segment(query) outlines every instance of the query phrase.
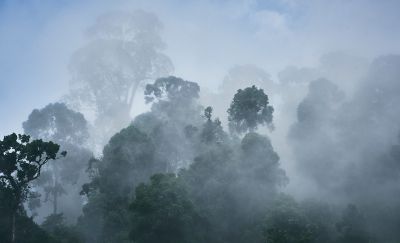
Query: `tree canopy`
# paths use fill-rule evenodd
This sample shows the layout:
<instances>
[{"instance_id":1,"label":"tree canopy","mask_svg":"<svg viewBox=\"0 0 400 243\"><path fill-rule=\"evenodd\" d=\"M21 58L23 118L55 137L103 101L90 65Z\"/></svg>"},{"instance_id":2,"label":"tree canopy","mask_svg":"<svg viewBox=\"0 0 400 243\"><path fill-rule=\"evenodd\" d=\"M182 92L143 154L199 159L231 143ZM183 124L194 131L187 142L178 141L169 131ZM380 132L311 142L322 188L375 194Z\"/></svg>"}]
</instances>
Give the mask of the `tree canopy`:
<instances>
[{"instance_id":1,"label":"tree canopy","mask_svg":"<svg viewBox=\"0 0 400 243\"><path fill-rule=\"evenodd\" d=\"M235 131L241 133L248 131L254 131L259 125L263 125L265 124L272 127L272 115L274 110L272 106L269 105L269 101L268 96L264 93L263 89L259 89L254 85L251 87L245 88L245 90L239 89L235 95L228 111L229 116L228 119L230 123L230 127Z\"/></svg>"},{"instance_id":2,"label":"tree canopy","mask_svg":"<svg viewBox=\"0 0 400 243\"><path fill-rule=\"evenodd\" d=\"M131 12L118 11L101 15L87 31L88 42L84 46L77 50L71 59L70 70L72 77L70 81L70 92L65 98L66 102L73 108L84 113L89 117L93 117L92 121L96 128L100 128L101 133L94 133L98 130L93 130L97 146L104 146L112 135L130 123L130 112L133 107L134 97L141 86L150 81L169 74L173 69L172 61L162 52L165 46L161 38L162 24L154 14L139 10Z\"/></svg>"},{"instance_id":3,"label":"tree canopy","mask_svg":"<svg viewBox=\"0 0 400 243\"><path fill-rule=\"evenodd\" d=\"M205 226L201 217L197 212L185 188L177 177L173 174L156 174L151 177L150 184L140 184L136 189L135 198L129 207L133 213L133 225L131 233L131 237L134 242L143 243L152 243L163 242L167 243L182 242L203 242L200 237L204 236Z\"/></svg>"},{"instance_id":4,"label":"tree canopy","mask_svg":"<svg viewBox=\"0 0 400 243\"><path fill-rule=\"evenodd\" d=\"M51 203L53 213L57 214L59 210L67 214L70 221L74 221L78 215L83 202L78 194L79 189L86 177L85 172L87 167L87 163L92 154L87 148L89 136L88 124L82 113L71 110L63 103L51 103L41 109L34 109L23 124L24 132L35 138L40 138L53 141L59 144L63 150L68 150L68 156L43 167L42 174L35 182L37 193L44 194L43 201L38 198L34 200L42 203L32 204L31 210L41 209L43 211L46 207L42 204ZM73 204L73 207L69 206L65 202Z\"/></svg>"}]
</instances>

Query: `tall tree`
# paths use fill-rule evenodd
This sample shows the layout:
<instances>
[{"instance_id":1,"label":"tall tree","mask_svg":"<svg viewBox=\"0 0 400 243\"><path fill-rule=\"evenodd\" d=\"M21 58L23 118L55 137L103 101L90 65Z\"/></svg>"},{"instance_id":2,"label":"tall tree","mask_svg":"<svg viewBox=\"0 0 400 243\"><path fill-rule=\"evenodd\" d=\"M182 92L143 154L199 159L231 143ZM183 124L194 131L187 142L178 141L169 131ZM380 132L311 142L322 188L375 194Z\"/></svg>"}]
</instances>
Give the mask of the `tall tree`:
<instances>
[{"instance_id":1,"label":"tall tree","mask_svg":"<svg viewBox=\"0 0 400 243\"><path fill-rule=\"evenodd\" d=\"M44 142L41 140L30 140L30 136L26 135L17 135L14 133L4 137L0 142L0 188L7 194L10 201L11 219L11 227L10 238L12 242L16 241L15 227L16 219L16 215L23 202L27 199L28 194L30 190L30 182L36 179L40 176L42 168L49 160L53 160L66 155L65 150L58 155L59 145L52 142Z\"/></svg>"},{"instance_id":2,"label":"tall tree","mask_svg":"<svg viewBox=\"0 0 400 243\"><path fill-rule=\"evenodd\" d=\"M145 93L145 99L147 103L153 102L152 111L153 111L164 118L172 119L177 122L184 123L191 117L199 115L200 110L196 100L199 98L200 86L196 83L172 76L157 79L154 83L146 85Z\"/></svg>"},{"instance_id":3,"label":"tall tree","mask_svg":"<svg viewBox=\"0 0 400 243\"><path fill-rule=\"evenodd\" d=\"M260 227L263 221L266 208L269 202L276 197L279 186L286 184L287 178L284 171L279 166L279 157L272 147L268 138L255 133L248 133L242 140L232 139L224 132L218 120L211 120L211 109L206 107L205 114L206 121L194 138L198 140L194 145L198 154L189 168L181 171L179 175L186 182L192 200L202 215L206 215L210 225L209 242L262 242L262 233Z\"/></svg>"},{"instance_id":4,"label":"tall tree","mask_svg":"<svg viewBox=\"0 0 400 243\"><path fill-rule=\"evenodd\" d=\"M164 78L159 78L154 83L146 85L145 94L146 103L152 103L151 112L147 114L141 115L135 119L134 124L140 129L146 132L152 137L156 147L157 156L168 161L168 173L177 172L180 168L188 166L193 158L193 153L190 142L186 136L185 129L188 127L198 127L201 123L201 107L198 103L200 88L197 83L181 79L181 78L172 76Z\"/></svg>"},{"instance_id":5,"label":"tall tree","mask_svg":"<svg viewBox=\"0 0 400 243\"><path fill-rule=\"evenodd\" d=\"M155 147L150 137L132 125L113 136L103 150L103 157L99 160L92 161L95 172L91 182L83 186L83 192L88 198L88 202L83 209L83 214L79 221L80 227L84 233L87 241L92 242L101 242L104 240L108 242L127 242L129 239L130 221L128 209L129 201L134 192L134 188L146 180L155 173L165 171L165 161L159 161L155 160Z\"/></svg>"},{"instance_id":6,"label":"tall tree","mask_svg":"<svg viewBox=\"0 0 400 243\"><path fill-rule=\"evenodd\" d=\"M23 124L24 132L35 138L40 138L54 141L61 144L79 144L80 146L84 145L89 136L87 122L82 114L70 109L63 103L51 103L41 109L34 109L29 116L27 120Z\"/></svg>"},{"instance_id":7,"label":"tall tree","mask_svg":"<svg viewBox=\"0 0 400 243\"><path fill-rule=\"evenodd\" d=\"M41 109L34 109L27 119L23 124L24 132L30 135L34 138L41 138L49 141L53 141L60 145L63 149L68 151L68 156L48 165L44 167L41 178L38 179L36 184L46 193L45 201L52 201L53 209L53 214L57 214L59 206L59 197L63 194L71 192L69 196L73 197L79 193L74 188L80 188L80 186L67 188L68 185L73 185L84 180L87 163L92 153L84 147L89 136L87 122L82 114L69 109L64 103L52 103ZM79 209L82 204L78 198L74 198L68 201L76 202L75 208ZM68 215L74 214L76 212L68 212Z\"/></svg>"},{"instance_id":8,"label":"tall tree","mask_svg":"<svg viewBox=\"0 0 400 243\"><path fill-rule=\"evenodd\" d=\"M200 116L200 107L197 103L199 88L198 84L173 77L157 79L153 84L147 85L145 95L148 101L153 103L151 111L138 116L132 124L112 137L103 150L103 157L99 160L94 160L95 168L92 181L84 186L83 191L89 197L89 203L83 208L84 214L79 221L86 234L88 240L94 242L104 239L114 242L129 241L128 232L130 225L129 215L127 211L127 206L136 186L141 182L145 182L155 173L175 172L191 159L191 147L184 134L186 126L195 122ZM92 234L95 230L99 234Z\"/></svg>"},{"instance_id":9,"label":"tall tree","mask_svg":"<svg viewBox=\"0 0 400 243\"><path fill-rule=\"evenodd\" d=\"M100 16L87 32L89 42L77 51L72 58L70 66L72 77L70 84L70 93L67 99L68 104L94 118L96 141L101 148L113 134L129 124L131 111L135 95L139 87L146 82L171 73L173 66L169 58L162 52L165 46L160 36L162 25L154 14L142 11L132 12L111 12Z\"/></svg>"},{"instance_id":10,"label":"tall tree","mask_svg":"<svg viewBox=\"0 0 400 243\"><path fill-rule=\"evenodd\" d=\"M260 125L266 124L272 129L273 107L269 105L269 101L268 96L264 93L263 89L259 89L254 85L251 87L246 88L243 90L239 89L235 95L228 111L229 116L228 119L230 123L230 128L234 131L241 133L248 131L253 131Z\"/></svg>"},{"instance_id":11,"label":"tall tree","mask_svg":"<svg viewBox=\"0 0 400 243\"><path fill-rule=\"evenodd\" d=\"M268 90L271 95L277 93L276 90L277 86L272 80L270 75L266 71L261 68L254 65L244 64L246 65L236 65L230 68L222 80L221 84L218 88L218 92L216 93L205 90L204 89L201 95L201 99L209 104L212 104L215 115L219 117L223 123L227 123L226 111L229 106L231 102L232 98L237 91L239 89L253 85L264 90Z\"/></svg>"}]
</instances>

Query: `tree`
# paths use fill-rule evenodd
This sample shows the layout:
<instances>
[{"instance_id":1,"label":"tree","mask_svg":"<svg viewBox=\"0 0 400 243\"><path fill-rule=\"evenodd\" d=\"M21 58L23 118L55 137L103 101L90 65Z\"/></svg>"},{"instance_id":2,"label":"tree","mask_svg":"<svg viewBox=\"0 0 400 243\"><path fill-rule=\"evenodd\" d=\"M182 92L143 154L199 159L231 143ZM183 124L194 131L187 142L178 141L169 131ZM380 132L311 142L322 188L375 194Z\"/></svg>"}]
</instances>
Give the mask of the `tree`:
<instances>
[{"instance_id":1,"label":"tree","mask_svg":"<svg viewBox=\"0 0 400 243\"><path fill-rule=\"evenodd\" d=\"M21 209L16 216L15 221L16 222L15 226L15 233L16 237L15 242L22 243L55 243L50 235L38 225L34 221L31 217L28 217L22 209ZM11 242L10 235L11 230L10 225L10 218L8 215L9 211L1 211L0 220L0 226L1 224L0 233L0 242L8 243Z\"/></svg>"},{"instance_id":2,"label":"tree","mask_svg":"<svg viewBox=\"0 0 400 243\"><path fill-rule=\"evenodd\" d=\"M187 132L186 128L191 127L197 127L202 124L201 113L201 107L198 103L199 92L200 90L199 86L196 82L187 81L177 77L170 76L165 78L159 78L152 84L147 84L145 92L145 98L147 103L152 102L151 112L146 114L142 114L135 119L134 124L140 129L147 132L152 138L156 146L156 155L168 161L168 167L167 172L177 172L180 168L187 167L193 159L193 148L187 136Z\"/></svg>"},{"instance_id":3,"label":"tree","mask_svg":"<svg viewBox=\"0 0 400 243\"><path fill-rule=\"evenodd\" d=\"M34 109L29 116L27 120L23 124L24 132L35 138L40 138L54 141L60 144L78 144L83 145L87 140L89 136L87 122L82 114L70 109L63 103L51 103L41 109Z\"/></svg>"},{"instance_id":4,"label":"tree","mask_svg":"<svg viewBox=\"0 0 400 243\"><path fill-rule=\"evenodd\" d=\"M47 217L44 221L41 226L44 230L50 234L53 239L54 243L83 243L83 241L82 237L75 228L76 227L66 225L64 217L62 213L58 214L53 214Z\"/></svg>"},{"instance_id":5,"label":"tree","mask_svg":"<svg viewBox=\"0 0 400 243\"><path fill-rule=\"evenodd\" d=\"M274 204L270 209L267 214L264 228L264 232L265 242L272 243L309 243L316 242L315 227L307 218L303 211L295 201L291 198L287 196L283 195L278 197Z\"/></svg>"},{"instance_id":6,"label":"tree","mask_svg":"<svg viewBox=\"0 0 400 243\"><path fill-rule=\"evenodd\" d=\"M67 103L75 109L94 117L94 140L101 148L113 134L129 124L130 120L130 112L133 107L134 98L137 91L141 85L151 80L170 74L173 69L172 61L162 52L165 46L160 36L162 25L159 20L154 14L139 10L132 12L112 12L101 15L87 31L88 43L76 51L71 60L70 69L72 76L70 83L70 94L66 97Z\"/></svg>"},{"instance_id":7,"label":"tree","mask_svg":"<svg viewBox=\"0 0 400 243\"><path fill-rule=\"evenodd\" d=\"M344 98L344 93L340 90L338 86L326 79L321 78L310 82L309 87L308 93L304 100L299 104L297 112L297 116L299 123L307 124L305 123L313 123L316 125L331 118L335 109L339 107Z\"/></svg>"},{"instance_id":8,"label":"tree","mask_svg":"<svg viewBox=\"0 0 400 243\"><path fill-rule=\"evenodd\" d=\"M166 98L171 101L178 100L190 100L194 98L198 98L200 89L197 83L183 80L183 79L177 77L171 76L164 78L160 78L155 81L154 84L150 84L146 85L145 93L147 102L152 102L155 98L159 99Z\"/></svg>"},{"instance_id":9,"label":"tree","mask_svg":"<svg viewBox=\"0 0 400 243\"><path fill-rule=\"evenodd\" d=\"M244 184L247 189L243 190L242 196L253 198L252 202L256 204L252 206L249 205L251 211L256 212L257 208L267 202L274 198L280 187L284 186L288 183L288 179L284 170L280 166L279 159L280 161L279 155L274 150L268 137L255 133L247 133L241 142L241 155L238 163L240 174L240 179L246 182ZM257 189L256 195L252 190ZM250 192L250 196L246 194Z\"/></svg>"},{"instance_id":10,"label":"tree","mask_svg":"<svg viewBox=\"0 0 400 243\"><path fill-rule=\"evenodd\" d=\"M216 93L205 90L202 91L202 100L206 100L206 102L213 105L214 114L219 117L223 123L227 123L226 111L230 104L234 95L240 88L247 87L254 85L259 88L266 90L268 90L271 95L276 93L277 86L272 80L270 76L266 71L261 68L254 65L244 64L246 65L236 65L230 68L223 78L221 84L218 88L218 92Z\"/></svg>"},{"instance_id":11,"label":"tree","mask_svg":"<svg viewBox=\"0 0 400 243\"><path fill-rule=\"evenodd\" d=\"M88 196L88 202L83 209L84 214L78 221L84 231L88 241L95 242L104 239L113 242L121 242L128 241L128 230L130 226L129 215L127 208L130 198L134 193L134 189L139 183L147 181L155 173L177 172L180 168L185 167L192 159L192 147L185 134L185 128L201 120L200 113L200 107L197 102L199 87L196 83L187 81L174 77L157 79L153 84L147 85L145 93L148 101L153 103L151 111L137 116L132 124L112 137L103 150L103 157L96 161L91 182L85 185L82 191Z\"/></svg>"},{"instance_id":12,"label":"tree","mask_svg":"<svg viewBox=\"0 0 400 243\"><path fill-rule=\"evenodd\" d=\"M289 140L292 146L297 162L297 168L300 173L304 173L306 176L315 181L318 186L325 191L338 182L337 175L347 173L344 164L339 166L344 157L348 154L343 152L344 138L350 138L354 134L351 132L345 132L346 136L341 136L338 118L341 114L339 112L343 102L344 94L337 85L326 79L318 79L309 83L308 88L308 93L299 104L297 110L297 122L292 125L289 132ZM349 115L348 111L342 114ZM346 164L351 164L348 160Z\"/></svg>"},{"instance_id":13,"label":"tree","mask_svg":"<svg viewBox=\"0 0 400 243\"><path fill-rule=\"evenodd\" d=\"M204 111L204 117L207 118L208 121L211 121L212 114L213 108L210 106L208 106Z\"/></svg>"},{"instance_id":14,"label":"tree","mask_svg":"<svg viewBox=\"0 0 400 243\"><path fill-rule=\"evenodd\" d=\"M166 243L187 242L204 242L201 238L205 232L201 230L205 230L202 220L188 196L188 194L178 178L173 174L157 174L152 176L149 184L142 184L137 187L135 199L129 207L133 213L133 227L130 235L133 241L139 243L155 243L162 242Z\"/></svg>"},{"instance_id":15,"label":"tree","mask_svg":"<svg viewBox=\"0 0 400 243\"><path fill-rule=\"evenodd\" d=\"M223 143L225 139L226 140L227 140L227 136L222 127L221 122L218 118L212 120L212 114L213 108L209 106L204 110L204 116L207 120L204 124L200 133L200 139L202 143L208 145L218 143Z\"/></svg>"},{"instance_id":16,"label":"tree","mask_svg":"<svg viewBox=\"0 0 400 243\"><path fill-rule=\"evenodd\" d=\"M242 133L248 131L254 131L259 125L263 125L265 124L272 128L272 114L274 110L269 104L268 96L264 93L263 89L259 89L254 85L251 87L246 88L243 90L239 89L235 95L228 111L229 116L228 117L230 128L238 133Z\"/></svg>"},{"instance_id":17,"label":"tree","mask_svg":"<svg viewBox=\"0 0 400 243\"><path fill-rule=\"evenodd\" d=\"M195 131L192 137L196 155L191 165L178 174L187 185L190 196L202 215L206 215L210 225L209 242L262 242L262 233L259 226L263 223L266 206L276 196L278 188L286 184L287 178L284 171L279 166L279 157L273 148L268 138L255 133L249 133L241 140L229 137L224 131L218 119L212 120L212 110L210 106L204 110L205 121L199 132Z\"/></svg>"},{"instance_id":18,"label":"tree","mask_svg":"<svg viewBox=\"0 0 400 243\"><path fill-rule=\"evenodd\" d=\"M164 161L159 161L155 159L155 147L151 138L146 134L137 129L135 126L131 125L113 136L103 150L103 157L99 160L92 160L96 172L90 183L84 185L83 190L84 194L88 197L88 202L83 209L83 214L79 220L79 224L88 242L99 242L101 239L110 242L123 242L128 241L128 235L130 227L130 222L128 209L129 201L134 192L134 188L143 182L147 181L153 174L165 171L166 166Z\"/></svg>"},{"instance_id":19,"label":"tree","mask_svg":"<svg viewBox=\"0 0 400 243\"><path fill-rule=\"evenodd\" d=\"M235 178L228 172L232 167L228 166L230 160L233 156L230 150L228 137L224 132L218 120L211 120L211 113L209 119L206 116L206 121L202 125L198 126L189 125L187 126L180 126L185 132L185 137L184 141L188 142L187 146L193 153L193 157L187 167L183 167L178 173L178 178L184 185L187 191L189 199L193 202L198 213L206 218L207 226L206 239L199 242L221 242L220 239L226 239L226 230L230 225L226 224L229 221L232 210L231 204L229 204L230 198L226 196L229 192L228 186ZM165 140L166 143L172 143L173 146L181 145L182 140L177 143L172 140ZM199 112L197 117L202 118Z\"/></svg>"},{"instance_id":20,"label":"tree","mask_svg":"<svg viewBox=\"0 0 400 243\"><path fill-rule=\"evenodd\" d=\"M172 119L181 123L187 120L195 114L198 115L200 110L196 103L199 96L200 88L198 84L194 82L184 80L180 78L172 76L157 79L153 84L146 85L145 96L146 103L153 102L152 110L165 118Z\"/></svg>"},{"instance_id":21,"label":"tree","mask_svg":"<svg viewBox=\"0 0 400 243\"><path fill-rule=\"evenodd\" d=\"M3 192L7 194L10 201L10 207L12 219L11 224L11 231L10 238L13 243L16 239L15 229L16 215L23 202L27 199L30 190L29 183L39 177L43 166L50 160L54 160L58 158L59 145L52 142L44 142L41 140L34 140L30 141L30 136L26 135L17 135L14 133L4 137L0 142L0 187ZM59 155L65 157L66 153L65 150Z\"/></svg>"},{"instance_id":22,"label":"tree","mask_svg":"<svg viewBox=\"0 0 400 243\"><path fill-rule=\"evenodd\" d=\"M85 148L89 135L87 122L82 114L69 109L64 103L52 103L41 109L34 109L27 119L23 124L24 132L34 138L41 138L45 140L53 141L60 145L64 150L68 150L68 157L63 158L58 161L45 166L41 177L36 181L36 185L45 192L45 201L51 201L53 206L53 214L57 214L59 206L59 197L70 192L70 197L78 196L78 192L72 188L67 189L67 185L73 185L83 180L87 162L91 156L91 152ZM83 202L78 198L74 198L68 201L76 202L73 208L79 209ZM70 212L67 213L71 217L75 212Z\"/></svg>"}]
</instances>

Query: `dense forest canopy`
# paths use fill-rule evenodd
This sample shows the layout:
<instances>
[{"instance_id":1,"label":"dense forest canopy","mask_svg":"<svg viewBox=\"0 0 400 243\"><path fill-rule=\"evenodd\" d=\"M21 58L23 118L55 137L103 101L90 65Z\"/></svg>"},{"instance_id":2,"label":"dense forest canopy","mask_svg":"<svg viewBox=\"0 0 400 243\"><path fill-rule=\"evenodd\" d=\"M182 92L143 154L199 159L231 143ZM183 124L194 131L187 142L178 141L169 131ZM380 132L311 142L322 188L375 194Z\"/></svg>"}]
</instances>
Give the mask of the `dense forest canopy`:
<instances>
[{"instance_id":1,"label":"dense forest canopy","mask_svg":"<svg viewBox=\"0 0 400 243\"><path fill-rule=\"evenodd\" d=\"M229 69L217 92L210 91L199 82L172 75L173 63L166 53L161 31L164 26L154 13L139 10L131 12L111 12L99 16L87 30L85 43L71 56L69 88L60 99L30 112L22 124L23 134L12 133L0 139L0 242L25 243L35 242L52 243L263 243L396 243L400 241L400 83L400 55L384 55L370 60L337 52L324 55L316 67L288 66L277 75L278 80L256 65L237 65ZM130 112L136 107L135 97L140 97L147 110L133 117Z\"/></svg>"}]
</instances>

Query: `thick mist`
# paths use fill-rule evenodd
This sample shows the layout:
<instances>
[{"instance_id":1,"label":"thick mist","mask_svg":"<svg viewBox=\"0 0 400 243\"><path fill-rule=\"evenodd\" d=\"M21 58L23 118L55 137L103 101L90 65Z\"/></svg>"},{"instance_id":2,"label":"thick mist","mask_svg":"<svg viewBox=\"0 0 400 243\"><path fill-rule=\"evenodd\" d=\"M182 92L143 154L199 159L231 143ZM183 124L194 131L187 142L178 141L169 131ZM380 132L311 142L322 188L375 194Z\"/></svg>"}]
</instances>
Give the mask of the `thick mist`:
<instances>
[{"instance_id":1,"label":"thick mist","mask_svg":"<svg viewBox=\"0 0 400 243\"><path fill-rule=\"evenodd\" d=\"M0 204L1 239L25 242L96 242L244 242L398 242L400 173L400 59L397 28L396 2L353 1L344 3L340 1L196 1L184 3L173 1L96 2L59 4L48 1L41 3L14 3L6 1L0 8L0 33L5 35L0 45L6 56L0 59L3 76L0 105L5 115L0 126L0 134L25 133L33 140L53 141L68 153L38 168L39 177L25 185L18 198L13 180L21 181L25 174L16 170L30 170L29 166L4 167L12 158L8 154L18 149L7 149L9 136L0 145L0 200L7 203ZM20 49L12 41L28 37L32 39L32 44L24 43ZM41 16L29 23L31 16ZM25 142L19 138L14 143Z\"/></svg>"}]
</instances>

